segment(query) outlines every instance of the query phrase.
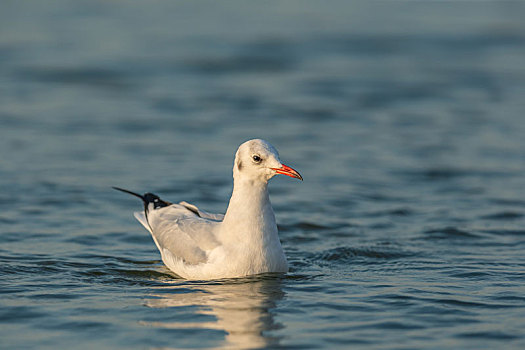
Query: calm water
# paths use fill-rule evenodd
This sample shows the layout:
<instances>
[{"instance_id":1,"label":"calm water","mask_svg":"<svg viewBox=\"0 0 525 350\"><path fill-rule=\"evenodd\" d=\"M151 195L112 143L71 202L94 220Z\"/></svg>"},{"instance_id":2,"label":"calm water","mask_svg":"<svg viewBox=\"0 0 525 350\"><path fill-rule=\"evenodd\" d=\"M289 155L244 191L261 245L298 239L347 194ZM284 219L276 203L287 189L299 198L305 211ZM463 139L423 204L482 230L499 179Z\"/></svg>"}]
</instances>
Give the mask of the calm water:
<instances>
[{"instance_id":1,"label":"calm water","mask_svg":"<svg viewBox=\"0 0 525 350\"><path fill-rule=\"evenodd\" d=\"M438 349L447 348L525 349L525 4L521 2L339 2L243 2L3 1L0 5L0 349L295 348ZM141 204L109 188L116 185L140 192L152 191L171 201L187 200L211 211L224 212L230 194L233 154L239 144L252 137L266 138L280 150L282 160L302 172L304 183L285 178L271 180L271 196L291 270L288 274L206 282L180 280L165 268L148 233L131 217Z\"/></svg>"}]
</instances>

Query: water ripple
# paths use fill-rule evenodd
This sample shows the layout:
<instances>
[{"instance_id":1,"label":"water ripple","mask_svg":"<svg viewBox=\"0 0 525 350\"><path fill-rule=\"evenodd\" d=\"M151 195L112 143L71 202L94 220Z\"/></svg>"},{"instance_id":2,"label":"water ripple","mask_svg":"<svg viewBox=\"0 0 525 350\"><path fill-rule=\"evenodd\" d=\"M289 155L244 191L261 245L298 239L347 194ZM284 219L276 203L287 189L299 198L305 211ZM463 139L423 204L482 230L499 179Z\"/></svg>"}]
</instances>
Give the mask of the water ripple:
<instances>
[{"instance_id":1,"label":"water ripple","mask_svg":"<svg viewBox=\"0 0 525 350\"><path fill-rule=\"evenodd\" d=\"M313 258L314 261L323 261L335 263L347 263L360 258L367 258L385 260L401 259L403 258L412 257L416 255L415 253L400 250L382 249L375 247L356 248L352 247L338 247L336 248L330 249L314 255Z\"/></svg>"},{"instance_id":2,"label":"water ripple","mask_svg":"<svg viewBox=\"0 0 525 350\"><path fill-rule=\"evenodd\" d=\"M465 230L457 229L459 228L448 226L450 227L439 228L427 230L424 232L427 239L437 240L446 239L476 239L483 238L479 235Z\"/></svg>"}]
</instances>

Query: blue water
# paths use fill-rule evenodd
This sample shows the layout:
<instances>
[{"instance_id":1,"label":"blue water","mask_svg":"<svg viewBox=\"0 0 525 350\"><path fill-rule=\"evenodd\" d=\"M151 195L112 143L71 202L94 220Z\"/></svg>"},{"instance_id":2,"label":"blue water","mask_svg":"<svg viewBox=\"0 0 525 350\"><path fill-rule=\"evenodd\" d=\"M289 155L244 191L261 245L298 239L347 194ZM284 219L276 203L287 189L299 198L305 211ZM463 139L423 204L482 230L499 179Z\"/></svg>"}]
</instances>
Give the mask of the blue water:
<instances>
[{"instance_id":1,"label":"blue water","mask_svg":"<svg viewBox=\"0 0 525 350\"><path fill-rule=\"evenodd\" d=\"M2 1L0 13L0 349L316 348L417 349L525 349L525 4L521 2L274 2ZM165 268L148 233L131 216L141 203L109 188L116 185L140 192L152 191L169 201L185 200L212 212L224 212L231 192L233 155L240 142L256 137L267 139L279 149L283 161L301 172L304 183L283 177L271 180L271 197L291 270L288 274L205 282L180 280Z\"/></svg>"}]
</instances>

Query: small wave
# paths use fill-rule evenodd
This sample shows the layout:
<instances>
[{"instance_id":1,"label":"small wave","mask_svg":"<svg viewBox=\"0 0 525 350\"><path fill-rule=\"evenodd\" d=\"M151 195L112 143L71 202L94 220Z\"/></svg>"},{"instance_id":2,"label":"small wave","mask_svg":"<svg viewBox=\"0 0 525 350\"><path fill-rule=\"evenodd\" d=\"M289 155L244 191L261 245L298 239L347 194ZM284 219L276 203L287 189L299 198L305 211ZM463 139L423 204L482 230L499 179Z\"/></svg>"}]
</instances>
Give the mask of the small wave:
<instances>
[{"instance_id":1,"label":"small wave","mask_svg":"<svg viewBox=\"0 0 525 350\"><path fill-rule=\"evenodd\" d=\"M461 333L457 335L458 337L465 338L481 339L500 340L509 340L517 339L521 338L518 336L503 332L493 331L485 332L487 331L483 331L481 332L471 332Z\"/></svg>"},{"instance_id":2,"label":"small wave","mask_svg":"<svg viewBox=\"0 0 525 350\"><path fill-rule=\"evenodd\" d=\"M376 327L380 329L391 330L413 330L424 329L425 327L421 325L413 323L403 322L395 322L392 321L388 322L379 322L373 325L369 325L366 327L372 326Z\"/></svg>"},{"instance_id":3,"label":"small wave","mask_svg":"<svg viewBox=\"0 0 525 350\"><path fill-rule=\"evenodd\" d=\"M518 206L521 207L525 207L525 200L507 199L502 199L496 198L490 200L493 204L516 207Z\"/></svg>"},{"instance_id":4,"label":"small wave","mask_svg":"<svg viewBox=\"0 0 525 350\"><path fill-rule=\"evenodd\" d=\"M404 170L399 173L413 179L427 181L446 181L459 178L472 177L491 178L509 175L503 171L482 169L467 169L448 167L449 168L438 167L440 168L432 167L431 168L412 170Z\"/></svg>"},{"instance_id":5,"label":"small wave","mask_svg":"<svg viewBox=\"0 0 525 350\"><path fill-rule=\"evenodd\" d=\"M82 278L94 282L107 285L112 285L116 286L121 285L127 285L152 286L156 286L163 281L167 280L171 281L177 277L175 275L156 270L149 269L145 270L138 270L119 268L105 268L103 269L92 269L83 271L77 275Z\"/></svg>"},{"instance_id":6,"label":"small wave","mask_svg":"<svg viewBox=\"0 0 525 350\"><path fill-rule=\"evenodd\" d=\"M400 208L396 208L387 210L376 211L362 214L363 217L372 217L395 216L410 216L416 214L414 213L416 212L411 209L404 207L398 207Z\"/></svg>"},{"instance_id":7,"label":"small wave","mask_svg":"<svg viewBox=\"0 0 525 350\"><path fill-rule=\"evenodd\" d=\"M319 237L313 235L307 236L303 234L299 234L301 235L295 235L282 240L284 242L296 244L309 243L314 242L319 240Z\"/></svg>"},{"instance_id":8,"label":"small wave","mask_svg":"<svg viewBox=\"0 0 525 350\"><path fill-rule=\"evenodd\" d=\"M122 89L130 86L124 73L116 70L91 67L73 67L69 68L57 67L27 67L29 68L20 69L17 74L19 78L45 83L54 83L89 86L96 87L103 87L113 89Z\"/></svg>"},{"instance_id":9,"label":"small wave","mask_svg":"<svg viewBox=\"0 0 525 350\"><path fill-rule=\"evenodd\" d=\"M36 311L34 307L26 306L9 306L4 308L0 312L0 323L6 323L10 324L15 323L24 322L28 319L32 319L46 316L46 314L42 312Z\"/></svg>"},{"instance_id":10,"label":"small wave","mask_svg":"<svg viewBox=\"0 0 525 350\"><path fill-rule=\"evenodd\" d=\"M283 233L283 241L289 242L297 244L314 242L319 240L323 236L328 236L335 237L333 236L347 237L355 235L350 230L351 225L344 223L336 223L330 224L320 223L316 223L308 221L301 221L296 223L283 225L283 224L278 225L279 231Z\"/></svg>"},{"instance_id":11,"label":"small wave","mask_svg":"<svg viewBox=\"0 0 525 350\"><path fill-rule=\"evenodd\" d=\"M339 247L338 248L330 249L314 255L312 260L317 260L331 262L345 262L359 258L386 259L384 260L404 258L415 255L414 254L398 250L386 250L374 248L361 248Z\"/></svg>"},{"instance_id":12,"label":"small wave","mask_svg":"<svg viewBox=\"0 0 525 350\"><path fill-rule=\"evenodd\" d=\"M502 211L504 212L500 212L481 216L481 219L492 220L509 220L521 218L525 216L523 213L521 213L510 211Z\"/></svg>"},{"instance_id":13,"label":"small wave","mask_svg":"<svg viewBox=\"0 0 525 350\"><path fill-rule=\"evenodd\" d=\"M443 228L432 229L424 231L426 238L433 239L446 239L455 238L459 239L466 238L480 238L480 236L476 234L463 230L461 230L455 227L445 227Z\"/></svg>"},{"instance_id":14,"label":"small wave","mask_svg":"<svg viewBox=\"0 0 525 350\"><path fill-rule=\"evenodd\" d=\"M499 235L521 236L525 235L525 230L515 229L489 229L487 230L482 230L482 232L490 234Z\"/></svg>"},{"instance_id":15,"label":"small wave","mask_svg":"<svg viewBox=\"0 0 525 350\"><path fill-rule=\"evenodd\" d=\"M460 272L452 274L451 273L451 277L461 278L476 279L483 279L483 278L492 276L492 274L488 272L478 271L474 271L472 272Z\"/></svg>"},{"instance_id":16,"label":"small wave","mask_svg":"<svg viewBox=\"0 0 525 350\"><path fill-rule=\"evenodd\" d=\"M170 273L165 273L160 271L154 270L142 270L122 269L113 269L110 273L115 273L135 279L137 278L142 279L140 278L151 279L161 279L170 278L170 279L174 277L174 275Z\"/></svg>"},{"instance_id":17,"label":"small wave","mask_svg":"<svg viewBox=\"0 0 525 350\"><path fill-rule=\"evenodd\" d=\"M217 57L213 58L207 57L196 57L186 62L185 66L198 73L207 74L243 73L248 73L252 72L256 73L267 72L280 72L288 70L292 68L293 60L289 57L282 56L278 57L254 55L249 54L230 57Z\"/></svg>"},{"instance_id":18,"label":"small wave","mask_svg":"<svg viewBox=\"0 0 525 350\"><path fill-rule=\"evenodd\" d=\"M513 305L504 304L486 303L471 301L455 299L436 298L434 299L429 299L427 300L440 305L448 305L461 308L472 308L489 309L493 309L512 308Z\"/></svg>"},{"instance_id":19,"label":"small wave","mask_svg":"<svg viewBox=\"0 0 525 350\"><path fill-rule=\"evenodd\" d=\"M304 221L300 221L295 223L289 224L282 224L278 225L279 231L289 231L297 229L304 231L322 231L339 229L350 225L342 223L326 224L322 224L318 222Z\"/></svg>"}]
</instances>

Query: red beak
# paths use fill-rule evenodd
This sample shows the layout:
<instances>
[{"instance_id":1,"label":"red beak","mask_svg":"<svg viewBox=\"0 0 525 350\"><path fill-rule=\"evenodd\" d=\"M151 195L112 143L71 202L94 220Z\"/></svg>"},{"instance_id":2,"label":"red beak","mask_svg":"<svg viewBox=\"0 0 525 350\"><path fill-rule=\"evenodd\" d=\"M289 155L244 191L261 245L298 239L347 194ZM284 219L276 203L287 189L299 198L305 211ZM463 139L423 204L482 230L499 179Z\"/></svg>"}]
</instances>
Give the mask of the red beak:
<instances>
[{"instance_id":1,"label":"red beak","mask_svg":"<svg viewBox=\"0 0 525 350\"><path fill-rule=\"evenodd\" d=\"M285 165L281 165L283 166L280 168L271 168L271 169L276 171L276 173L286 175L294 178L301 179L299 180L303 181L303 179L301 175L295 170L292 168Z\"/></svg>"}]
</instances>

